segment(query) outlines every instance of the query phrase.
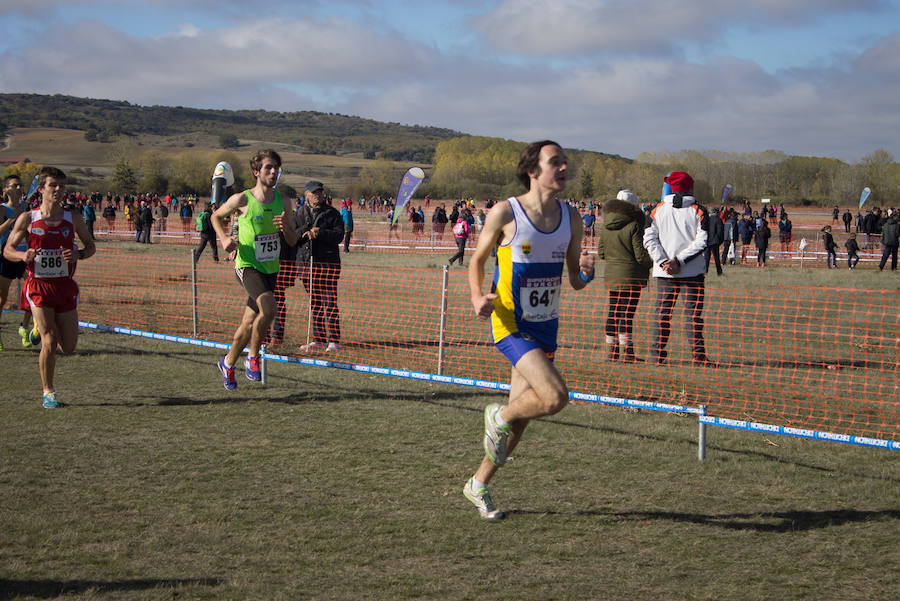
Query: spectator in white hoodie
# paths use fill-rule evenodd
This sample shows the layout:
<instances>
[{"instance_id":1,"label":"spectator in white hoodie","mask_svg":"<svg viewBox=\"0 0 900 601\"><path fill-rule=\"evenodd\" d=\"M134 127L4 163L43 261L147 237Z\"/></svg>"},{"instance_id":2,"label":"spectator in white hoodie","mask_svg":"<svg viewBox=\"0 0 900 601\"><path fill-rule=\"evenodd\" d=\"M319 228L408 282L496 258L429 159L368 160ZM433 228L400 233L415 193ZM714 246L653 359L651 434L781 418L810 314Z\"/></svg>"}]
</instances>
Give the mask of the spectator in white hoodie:
<instances>
[{"instance_id":1,"label":"spectator in white hoodie","mask_svg":"<svg viewBox=\"0 0 900 601\"><path fill-rule=\"evenodd\" d=\"M665 180L671 187L672 193L666 195L651 213L651 224L644 232L643 244L653 261L653 276L657 281L656 316L651 351L651 360L662 365L667 359L666 348L670 334L673 308L679 295L683 292L687 322L687 331L694 363L703 366L714 366L707 357L703 332L704 327L703 312L704 307L706 262L704 257L709 229L709 215L707 209L698 204L693 195L693 179L686 172L676 171L669 174Z\"/></svg>"}]
</instances>

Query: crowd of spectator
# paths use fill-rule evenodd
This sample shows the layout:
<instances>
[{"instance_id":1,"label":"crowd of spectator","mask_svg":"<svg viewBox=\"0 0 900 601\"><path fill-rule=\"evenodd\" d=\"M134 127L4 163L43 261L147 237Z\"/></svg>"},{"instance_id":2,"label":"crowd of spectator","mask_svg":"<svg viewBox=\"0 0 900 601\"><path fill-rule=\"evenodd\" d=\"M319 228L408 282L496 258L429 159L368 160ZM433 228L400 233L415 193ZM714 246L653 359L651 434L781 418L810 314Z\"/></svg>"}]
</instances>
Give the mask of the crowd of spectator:
<instances>
[{"instance_id":1,"label":"crowd of spectator","mask_svg":"<svg viewBox=\"0 0 900 601\"><path fill-rule=\"evenodd\" d=\"M124 218L124 229L134 231L136 241L149 243L153 232L167 233L171 215L178 215L183 233L198 231L194 216L201 211L200 201L196 195L120 194L96 192L89 194L78 191L66 194L64 207L81 213L93 236L98 218L108 232L114 231L120 216ZM792 252L794 239L793 223L784 205L764 204L755 210L747 200L739 207L722 205L710 211L712 222L708 249L704 252L707 269L713 262L717 275L723 274L722 265L748 264L748 250L755 249L757 267L766 267L773 224L777 224L779 250L782 254ZM835 205L831 212L831 222L819 230L828 268L836 268L841 245L833 238L832 226L843 226L843 232L849 235L843 243L849 269L857 268L860 253L882 253L881 270L889 263L896 269L893 229L900 215L897 208L872 207L854 212ZM426 238L426 221L431 220L431 238L441 240L461 219L465 220L466 241L476 238L494 201L490 199L479 208L471 197L454 201L448 214L446 202L433 203L427 194L421 202L406 204L402 219L409 224L412 236L417 239ZM385 213L392 223L395 200L392 196L362 195L356 203L350 197L340 200L341 214L345 221L345 251L349 251L349 244L353 229L352 205L371 214ZM602 220L602 201L567 199L582 214L586 243L593 244ZM653 205L639 202L639 207L648 223ZM454 241L459 242L459 236L453 235ZM400 236L393 228L395 238Z\"/></svg>"}]
</instances>

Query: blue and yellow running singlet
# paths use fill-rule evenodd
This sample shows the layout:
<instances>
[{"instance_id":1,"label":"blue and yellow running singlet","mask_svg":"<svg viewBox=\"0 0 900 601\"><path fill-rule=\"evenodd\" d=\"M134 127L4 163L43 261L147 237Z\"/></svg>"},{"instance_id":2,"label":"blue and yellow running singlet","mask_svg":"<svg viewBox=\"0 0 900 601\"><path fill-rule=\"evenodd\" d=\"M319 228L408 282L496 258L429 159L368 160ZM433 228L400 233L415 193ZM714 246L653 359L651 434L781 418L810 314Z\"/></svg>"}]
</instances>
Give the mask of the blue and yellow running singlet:
<instances>
[{"instance_id":1,"label":"blue and yellow running singlet","mask_svg":"<svg viewBox=\"0 0 900 601\"><path fill-rule=\"evenodd\" d=\"M511 334L520 333L534 338L546 352L552 352L557 347L558 314L563 268L571 239L571 220L567 205L557 200L560 206L560 222L553 231L546 232L536 229L516 198L512 197L507 200L512 208L515 224L515 234L510 242L497 246L497 264L494 274L492 290L497 296L491 318L491 330L494 343L498 343Z\"/></svg>"}]
</instances>

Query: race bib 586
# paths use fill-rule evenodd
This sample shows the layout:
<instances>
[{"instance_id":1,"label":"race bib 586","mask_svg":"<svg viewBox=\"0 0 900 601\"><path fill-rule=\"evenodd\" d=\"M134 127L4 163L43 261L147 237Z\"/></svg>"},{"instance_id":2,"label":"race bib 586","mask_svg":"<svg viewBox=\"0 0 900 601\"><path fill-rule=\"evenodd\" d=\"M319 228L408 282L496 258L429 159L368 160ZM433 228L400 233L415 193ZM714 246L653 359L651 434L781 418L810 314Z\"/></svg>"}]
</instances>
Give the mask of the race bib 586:
<instances>
[{"instance_id":1,"label":"race bib 586","mask_svg":"<svg viewBox=\"0 0 900 601\"><path fill-rule=\"evenodd\" d=\"M55 278L68 276L68 265L62 255L62 249L41 249L36 254L34 260L34 273L37 278Z\"/></svg>"}]
</instances>

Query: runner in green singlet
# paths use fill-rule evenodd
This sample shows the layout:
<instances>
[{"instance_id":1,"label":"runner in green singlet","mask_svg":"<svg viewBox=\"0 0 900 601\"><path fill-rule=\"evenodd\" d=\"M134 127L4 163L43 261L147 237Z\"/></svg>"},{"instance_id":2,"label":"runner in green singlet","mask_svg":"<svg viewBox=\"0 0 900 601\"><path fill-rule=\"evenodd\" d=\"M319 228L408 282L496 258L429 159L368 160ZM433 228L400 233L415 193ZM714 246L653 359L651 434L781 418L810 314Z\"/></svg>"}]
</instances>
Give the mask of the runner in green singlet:
<instances>
[{"instance_id":1,"label":"runner in green singlet","mask_svg":"<svg viewBox=\"0 0 900 601\"><path fill-rule=\"evenodd\" d=\"M237 386L234 371L235 365L243 350L249 344L249 351L244 363L246 378L255 381L260 381L259 349L275 316L276 306L273 292L279 267L280 243L279 231L283 234L286 243L296 245L296 236L291 219L283 218L292 212L291 202L274 189L282 159L274 150L265 149L257 152L250 160L250 168L257 181L254 188L234 194L212 214L211 221L223 249L228 253L234 252L236 276L248 294L247 304L228 353L217 364L224 377L224 388L234 390ZM224 224L226 217L239 212L237 240L226 232Z\"/></svg>"}]
</instances>

